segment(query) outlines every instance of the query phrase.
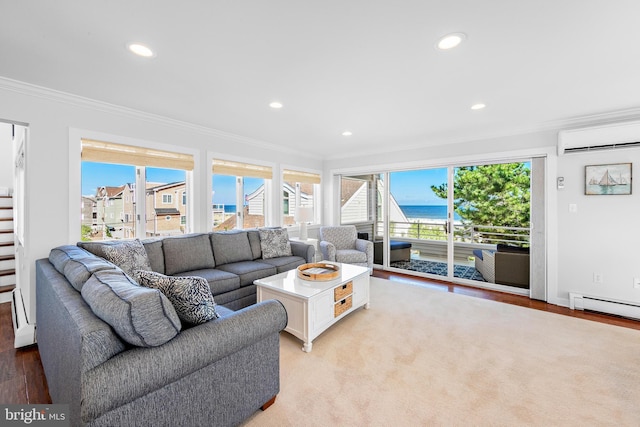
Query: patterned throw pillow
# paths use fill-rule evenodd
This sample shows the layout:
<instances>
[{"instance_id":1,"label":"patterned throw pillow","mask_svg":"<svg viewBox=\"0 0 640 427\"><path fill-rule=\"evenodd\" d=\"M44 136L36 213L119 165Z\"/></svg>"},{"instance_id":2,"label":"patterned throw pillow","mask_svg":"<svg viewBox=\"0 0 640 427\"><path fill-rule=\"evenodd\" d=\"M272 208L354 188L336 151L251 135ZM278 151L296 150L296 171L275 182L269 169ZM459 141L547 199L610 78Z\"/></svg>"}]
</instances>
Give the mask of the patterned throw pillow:
<instances>
[{"instance_id":1,"label":"patterned throw pillow","mask_svg":"<svg viewBox=\"0 0 640 427\"><path fill-rule=\"evenodd\" d=\"M284 256L291 256L292 252L287 230L282 228L274 229L264 228L266 229L259 229L261 250L263 259L274 258Z\"/></svg>"},{"instance_id":2,"label":"patterned throw pillow","mask_svg":"<svg viewBox=\"0 0 640 427\"><path fill-rule=\"evenodd\" d=\"M182 277L168 276L158 273L150 271L139 270L135 272L135 278L142 286L160 290L169 300L172 304L181 320L191 324L200 324L219 317L216 311L216 305L207 280L201 277Z\"/></svg>"},{"instance_id":3,"label":"patterned throw pillow","mask_svg":"<svg viewBox=\"0 0 640 427\"><path fill-rule=\"evenodd\" d=\"M103 248L106 259L119 267L128 275L133 278L134 276L134 272L138 270L144 270L151 271L151 266L143 243L138 239L119 242L117 244L107 245Z\"/></svg>"}]
</instances>

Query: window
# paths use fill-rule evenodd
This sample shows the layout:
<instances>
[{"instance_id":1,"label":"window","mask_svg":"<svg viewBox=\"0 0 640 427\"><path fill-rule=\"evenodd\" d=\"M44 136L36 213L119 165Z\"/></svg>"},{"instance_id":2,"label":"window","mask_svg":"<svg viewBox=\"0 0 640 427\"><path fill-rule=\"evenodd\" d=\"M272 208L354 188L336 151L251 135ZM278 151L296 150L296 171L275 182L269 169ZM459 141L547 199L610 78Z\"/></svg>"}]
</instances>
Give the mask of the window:
<instances>
[{"instance_id":1,"label":"window","mask_svg":"<svg viewBox=\"0 0 640 427\"><path fill-rule=\"evenodd\" d=\"M272 167L230 161L226 160L214 159L212 167L212 183L213 193L212 197L213 211L213 230L223 230L241 228L255 228L265 226L265 218L266 206L268 201L266 189L272 178Z\"/></svg>"},{"instance_id":2,"label":"window","mask_svg":"<svg viewBox=\"0 0 640 427\"><path fill-rule=\"evenodd\" d=\"M341 176L340 189L341 193L340 202L341 223L346 224L361 223L371 221L373 216L370 204L370 190L373 186L373 176L367 176L349 177Z\"/></svg>"},{"instance_id":3,"label":"window","mask_svg":"<svg viewBox=\"0 0 640 427\"><path fill-rule=\"evenodd\" d=\"M185 206L186 206L187 202L187 198L186 191L183 191L182 194L182 205Z\"/></svg>"},{"instance_id":4,"label":"window","mask_svg":"<svg viewBox=\"0 0 640 427\"><path fill-rule=\"evenodd\" d=\"M311 223L316 223L319 215L316 209L315 196L319 194L321 179L320 175L314 173L283 169L283 225L288 226L296 223L295 216L298 207L310 207L314 208L314 219Z\"/></svg>"},{"instance_id":5,"label":"window","mask_svg":"<svg viewBox=\"0 0 640 427\"><path fill-rule=\"evenodd\" d=\"M186 177L193 169L194 161L191 155L99 141L82 139L82 161L81 176L83 197L92 197L94 222L90 239L112 239L179 234L187 232L189 227L186 223L188 205L184 204L179 207L173 205L173 194L182 194L186 203ZM146 189L141 194L137 194L136 188ZM156 221L164 217L166 221ZM180 219L185 216L185 223Z\"/></svg>"},{"instance_id":6,"label":"window","mask_svg":"<svg viewBox=\"0 0 640 427\"><path fill-rule=\"evenodd\" d=\"M180 219L180 223L181 225L185 225L186 223L186 217L185 215L181 215Z\"/></svg>"}]
</instances>

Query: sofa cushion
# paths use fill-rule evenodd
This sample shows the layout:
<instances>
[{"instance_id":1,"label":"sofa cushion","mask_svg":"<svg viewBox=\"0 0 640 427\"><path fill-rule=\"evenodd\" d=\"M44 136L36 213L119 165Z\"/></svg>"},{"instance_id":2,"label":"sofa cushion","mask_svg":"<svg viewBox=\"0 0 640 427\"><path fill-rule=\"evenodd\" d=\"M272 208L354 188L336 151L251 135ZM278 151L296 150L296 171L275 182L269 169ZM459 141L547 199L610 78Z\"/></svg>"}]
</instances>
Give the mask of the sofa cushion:
<instances>
[{"instance_id":1,"label":"sofa cushion","mask_svg":"<svg viewBox=\"0 0 640 427\"><path fill-rule=\"evenodd\" d=\"M104 248L105 258L119 267L127 274L131 277L133 277L136 270L151 270L151 266L145 249L142 243L139 239L131 240L121 241L115 244L106 246Z\"/></svg>"},{"instance_id":2,"label":"sofa cushion","mask_svg":"<svg viewBox=\"0 0 640 427\"><path fill-rule=\"evenodd\" d=\"M260 260L262 261L259 262L271 265L277 268L277 273L279 273L291 270L297 268L297 267L306 263L306 259L296 256L286 256L284 257L280 257Z\"/></svg>"},{"instance_id":3,"label":"sofa cushion","mask_svg":"<svg viewBox=\"0 0 640 427\"><path fill-rule=\"evenodd\" d=\"M244 261L235 263L218 266L218 269L238 275L240 278L240 286L245 286L253 284L253 281L262 278L276 274L278 270L274 266L260 262L254 261Z\"/></svg>"},{"instance_id":4,"label":"sofa cushion","mask_svg":"<svg viewBox=\"0 0 640 427\"><path fill-rule=\"evenodd\" d=\"M73 245L64 245L55 248L51 250L49 256L49 260L57 271L63 274L66 263L71 259L85 258L92 255L89 252L77 246Z\"/></svg>"},{"instance_id":5,"label":"sofa cushion","mask_svg":"<svg viewBox=\"0 0 640 427\"><path fill-rule=\"evenodd\" d=\"M194 276L202 277L207 280L211 289L213 296L235 290L240 288L240 278L238 275L217 269L202 269L200 270L194 270L175 274L175 276L183 277Z\"/></svg>"},{"instance_id":6,"label":"sofa cushion","mask_svg":"<svg viewBox=\"0 0 640 427\"><path fill-rule=\"evenodd\" d=\"M283 256L291 256L292 254L287 230L282 228L273 229L269 228L259 229L262 255L263 259L268 259Z\"/></svg>"},{"instance_id":7,"label":"sofa cushion","mask_svg":"<svg viewBox=\"0 0 640 427\"><path fill-rule=\"evenodd\" d=\"M190 276L186 277L167 276L159 273L148 271L138 270L135 274L136 279L140 285L154 289L158 289L169 299L176 311L180 319L184 322L191 324L200 324L219 317L216 311L216 305L207 280L201 277Z\"/></svg>"},{"instance_id":8,"label":"sofa cushion","mask_svg":"<svg viewBox=\"0 0 640 427\"><path fill-rule=\"evenodd\" d=\"M148 239L142 240L142 242L146 251L152 271L164 274L165 272L164 257L164 253L162 247L162 240L155 238L153 239Z\"/></svg>"},{"instance_id":9,"label":"sofa cushion","mask_svg":"<svg viewBox=\"0 0 640 427\"><path fill-rule=\"evenodd\" d=\"M260 235L258 229L247 230L247 233L251 248L253 259L257 259L262 258L262 254L260 242Z\"/></svg>"},{"instance_id":10,"label":"sofa cushion","mask_svg":"<svg viewBox=\"0 0 640 427\"><path fill-rule=\"evenodd\" d=\"M177 335L181 329L180 319L170 301L159 290L141 287L122 271L118 270L103 270L94 273L81 289L82 296L97 317L109 324L123 340L135 346L150 347L162 345Z\"/></svg>"},{"instance_id":11,"label":"sofa cushion","mask_svg":"<svg viewBox=\"0 0 640 427\"><path fill-rule=\"evenodd\" d=\"M114 270L118 269L115 265L105 259L88 254L85 258L71 259L65 264L63 272L64 276L75 289L80 292L83 286L93 273L104 270Z\"/></svg>"},{"instance_id":12,"label":"sofa cushion","mask_svg":"<svg viewBox=\"0 0 640 427\"><path fill-rule=\"evenodd\" d=\"M253 258L251 247L248 237L247 232L243 231L232 231L230 232L214 232L210 234L210 237L216 263L219 265L243 261L251 261Z\"/></svg>"},{"instance_id":13,"label":"sofa cushion","mask_svg":"<svg viewBox=\"0 0 640 427\"><path fill-rule=\"evenodd\" d=\"M165 266L165 275L171 275L187 271L209 268L215 268L215 263L211 243L208 234L198 234L179 237L168 237L163 240L163 246Z\"/></svg>"}]
</instances>

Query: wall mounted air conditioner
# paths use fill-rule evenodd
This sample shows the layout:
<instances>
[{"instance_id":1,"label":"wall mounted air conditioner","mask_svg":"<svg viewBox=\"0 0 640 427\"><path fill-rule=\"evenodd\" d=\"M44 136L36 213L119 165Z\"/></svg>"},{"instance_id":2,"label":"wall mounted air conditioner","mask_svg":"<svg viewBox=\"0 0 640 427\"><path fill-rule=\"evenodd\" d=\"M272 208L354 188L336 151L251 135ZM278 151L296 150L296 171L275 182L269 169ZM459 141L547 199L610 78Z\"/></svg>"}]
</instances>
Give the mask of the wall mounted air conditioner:
<instances>
[{"instance_id":1,"label":"wall mounted air conditioner","mask_svg":"<svg viewBox=\"0 0 640 427\"><path fill-rule=\"evenodd\" d=\"M558 137L558 156L571 153L626 148L640 147L640 122L625 122L578 129L566 130L560 131Z\"/></svg>"}]
</instances>

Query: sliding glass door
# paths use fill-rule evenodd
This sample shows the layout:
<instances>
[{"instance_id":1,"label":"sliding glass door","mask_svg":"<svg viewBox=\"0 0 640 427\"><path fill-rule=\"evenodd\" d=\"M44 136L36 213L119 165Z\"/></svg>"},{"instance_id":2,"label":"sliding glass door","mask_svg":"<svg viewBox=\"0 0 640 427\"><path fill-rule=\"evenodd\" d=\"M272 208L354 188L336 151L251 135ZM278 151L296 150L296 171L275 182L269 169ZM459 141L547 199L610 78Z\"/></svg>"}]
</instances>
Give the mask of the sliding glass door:
<instances>
[{"instance_id":1,"label":"sliding glass door","mask_svg":"<svg viewBox=\"0 0 640 427\"><path fill-rule=\"evenodd\" d=\"M450 211L446 191L449 173L449 167L393 172L389 173L388 232L388 247L389 267L445 277L449 275L450 255ZM438 191L438 185L444 184L444 199Z\"/></svg>"},{"instance_id":2,"label":"sliding glass door","mask_svg":"<svg viewBox=\"0 0 640 427\"><path fill-rule=\"evenodd\" d=\"M453 184L453 207L456 215L453 226L454 250L454 277L488 283L528 289L529 281L530 187L531 162L509 162L455 167L454 171Z\"/></svg>"},{"instance_id":3,"label":"sliding glass door","mask_svg":"<svg viewBox=\"0 0 640 427\"><path fill-rule=\"evenodd\" d=\"M542 205L544 180L543 171L544 159L526 159L482 164L460 165L341 177L341 223L354 224L363 237L374 241L374 264L381 267L429 277L455 279L490 287L494 285L506 286L518 293L527 293L534 279L543 291L545 282L543 269L532 278L530 264L532 211L537 212L539 227L544 228L543 208L532 210L531 203L532 194L538 194L538 204ZM532 189L532 164L538 170L537 193ZM543 242L534 256L539 260L544 260ZM537 261L542 267L545 262Z\"/></svg>"}]
</instances>

